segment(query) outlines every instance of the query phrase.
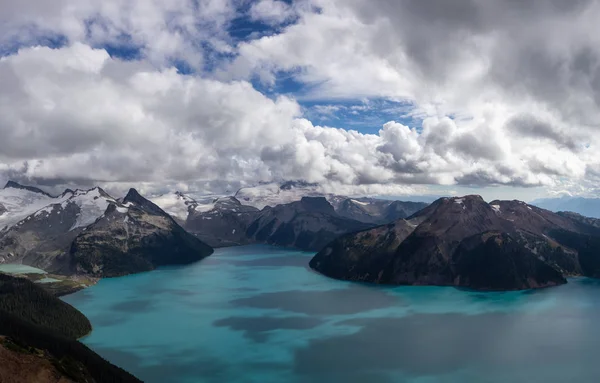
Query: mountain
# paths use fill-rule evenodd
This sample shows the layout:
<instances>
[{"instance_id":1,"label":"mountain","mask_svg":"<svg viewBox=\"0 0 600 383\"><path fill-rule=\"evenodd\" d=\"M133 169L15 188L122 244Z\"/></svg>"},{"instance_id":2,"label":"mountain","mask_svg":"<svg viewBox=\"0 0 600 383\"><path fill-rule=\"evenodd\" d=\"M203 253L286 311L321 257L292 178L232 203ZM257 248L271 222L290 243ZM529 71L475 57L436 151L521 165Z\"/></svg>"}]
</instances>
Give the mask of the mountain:
<instances>
[{"instance_id":1,"label":"mountain","mask_svg":"<svg viewBox=\"0 0 600 383\"><path fill-rule=\"evenodd\" d=\"M161 265L187 263L201 259L212 253L212 249L179 226L168 214L133 190L120 202L98 187L87 190L66 190L61 196L53 197L34 188L22 186L16 187L10 183L0 191L0 198L9 206L11 224L6 226L0 234L0 263L21 263L63 275L83 274L97 277L121 275L141 271L149 270Z\"/></svg>"},{"instance_id":2,"label":"mountain","mask_svg":"<svg viewBox=\"0 0 600 383\"><path fill-rule=\"evenodd\" d=\"M24 186L10 180L4 188L0 190L0 223L0 233L7 230L15 224L23 219L48 205L62 202L72 195L68 193L64 193L60 196L54 197L40 189L28 186Z\"/></svg>"},{"instance_id":3,"label":"mountain","mask_svg":"<svg viewBox=\"0 0 600 383\"><path fill-rule=\"evenodd\" d=\"M394 201L369 198L359 198L355 199L347 198L341 201L335 210L340 215L344 217L367 223L382 224L392 222L398 219L407 217L426 207L429 204L418 202L412 202Z\"/></svg>"},{"instance_id":4,"label":"mountain","mask_svg":"<svg viewBox=\"0 0 600 383\"><path fill-rule=\"evenodd\" d=\"M262 209L267 206L273 207L279 205L299 201L302 197L311 196L323 196L318 184L303 182L305 181L289 181L282 183L263 183L253 187L247 187L239 189L233 196L245 205L247 205Z\"/></svg>"},{"instance_id":5,"label":"mountain","mask_svg":"<svg viewBox=\"0 0 600 383\"><path fill-rule=\"evenodd\" d=\"M531 204L554 212L565 211L569 211L595 218L600 218L600 198L591 198L577 197L563 196L565 197L555 198L539 199L531 202Z\"/></svg>"},{"instance_id":6,"label":"mountain","mask_svg":"<svg viewBox=\"0 0 600 383\"><path fill-rule=\"evenodd\" d=\"M59 203L53 203L54 199L49 204L24 218L9 228L5 229L4 234L0 234L0 259L9 262L20 262L52 272L68 274L70 270L71 264L68 252L71 243L83 230L87 226L95 222L106 210L110 204L117 204L116 200L99 187L87 190L65 191L61 197Z\"/></svg>"},{"instance_id":7,"label":"mountain","mask_svg":"<svg viewBox=\"0 0 600 383\"><path fill-rule=\"evenodd\" d=\"M121 206L116 203L111 203L103 215L92 224L86 227L72 242L69 253L72 268L75 272L100 277L111 277L151 270L162 265L191 263L202 259L213 253L212 248L184 230L175 220L155 204L141 196L135 189L130 189Z\"/></svg>"},{"instance_id":8,"label":"mountain","mask_svg":"<svg viewBox=\"0 0 600 383\"><path fill-rule=\"evenodd\" d=\"M205 205L199 205L190 211L184 225L185 229L213 247L233 246L247 244L252 240L246 236L246 230L259 214L259 210L255 207L244 205L234 197L222 197L214 200L209 206Z\"/></svg>"},{"instance_id":9,"label":"mountain","mask_svg":"<svg viewBox=\"0 0 600 383\"><path fill-rule=\"evenodd\" d=\"M182 225L184 225L190 212L195 211L197 207L200 210L204 210L197 201L181 192L178 191L162 195L150 199L151 201L162 209Z\"/></svg>"},{"instance_id":10,"label":"mountain","mask_svg":"<svg viewBox=\"0 0 600 383\"><path fill-rule=\"evenodd\" d=\"M292 246L287 239L282 241L264 233L258 234L258 228L265 226L265 222L273 219L272 215L282 215L288 217L283 220L288 224L289 218L284 211L293 211L302 205L301 198L320 198L328 203L326 213L332 217L330 220L306 220L302 227L297 227L295 235L303 239L307 235L312 236L315 232L343 233L378 224L386 223L408 216L428 205L423 203L393 201L371 198L359 198L355 199L336 195L321 195L318 185L299 181L289 181L282 184L263 184L250 188L242 188L234 196L214 198L201 202L180 192L170 193L153 198L152 201L174 217L185 229L213 247L233 246L257 242L283 243L287 246ZM309 245L302 242L301 248L315 250L323 243L319 241ZM368 224L357 226L356 221ZM259 211L256 205L264 210Z\"/></svg>"},{"instance_id":11,"label":"mountain","mask_svg":"<svg viewBox=\"0 0 600 383\"><path fill-rule=\"evenodd\" d=\"M236 246L250 243L251 241L245 234L249 224L255 219L258 214L259 210L252 206L244 205L236 198L231 196L206 198L201 203L191 197L180 192L175 192L152 198L151 200L167 212L184 228L212 247Z\"/></svg>"},{"instance_id":12,"label":"mountain","mask_svg":"<svg viewBox=\"0 0 600 383\"><path fill-rule=\"evenodd\" d=\"M50 198L54 198L53 196L46 192L40 189L35 187L22 185L18 183L11 180L9 180L5 186L4 189L16 189L23 190L38 194L45 195L45 196Z\"/></svg>"},{"instance_id":13,"label":"mountain","mask_svg":"<svg viewBox=\"0 0 600 383\"><path fill-rule=\"evenodd\" d=\"M343 236L326 245L309 263L312 268L333 278L388 284L451 285L486 290L508 290L546 287L566 283L565 275L600 276L600 262L594 252L600 251L600 230L588 223L532 206L519 201L494 201L488 204L480 196L467 196L460 198L442 198L408 218L368 230Z\"/></svg>"},{"instance_id":14,"label":"mountain","mask_svg":"<svg viewBox=\"0 0 600 383\"><path fill-rule=\"evenodd\" d=\"M267 207L262 210L254 222L247 228L246 235L256 241L282 246L294 247L304 250L316 251L341 234L365 229L373 225L343 217L336 213L332 205L323 197L304 197L299 201L273 207Z\"/></svg>"},{"instance_id":15,"label":"mountain","mask_svg":"<svg viewBox=\"0 0 600 383\"><path fill-rule=\"evenodd\" d=\"M577 213L566 211L568 212L558 212L557 214L563 217L565 217L571 220L583 223L586 225L592 226L598 228L600 228L600 219L596 218L587 217Z\"/></svg>"},{"instance_id":16,"label":"mountain","mask_svg":"<svg viewBox=\"0 0 600 383\"><path fill-rule=\"evenodd\" d=\"M91 331L91 325L85 316L71 306L51 295L35 284L23 278L16 278L0 273L0 381L7 382L140 382L135 377L108 362L76 340Z\"/></svg>"}]
</instances>

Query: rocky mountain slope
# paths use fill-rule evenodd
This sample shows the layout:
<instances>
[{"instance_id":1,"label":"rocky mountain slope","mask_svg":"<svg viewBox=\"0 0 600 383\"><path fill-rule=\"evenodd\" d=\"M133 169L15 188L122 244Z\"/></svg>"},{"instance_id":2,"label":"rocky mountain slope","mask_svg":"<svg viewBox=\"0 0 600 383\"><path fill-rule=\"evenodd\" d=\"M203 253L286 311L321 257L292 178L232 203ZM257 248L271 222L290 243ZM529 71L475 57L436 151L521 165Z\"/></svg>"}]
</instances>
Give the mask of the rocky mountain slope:
<instances>
[{"instance_id":1,"label":"rocky mountain slope","mask_svg":"<svg viewBox=\"0 0 600 383\"><path fill-rule=\"evenodd\" d=\"M343 217L336 213L332 205L323 197L304 197L299 201L277 206L273 208L268 207L263 209L257 218L248 228L246 234L257 242L263 242L282 246L295 247L300 249L317 251L330 241L342 234L364 229L373 225Z\"/></svg>"},{"instance_id":2,"label":"rocky mountain slope","mask_svg":"<svg viewBox=\"0 0 600 383\"><path fill-rule=\"evenodd\" d=\"M214 200L209 208L203 205L203 209L194 209L188 216L184 225L185 229L213 247L233 246L247 244L253 241L246 235L246 231L249 226L258 216L259 210L255 207L244 205L234 197L223 197Z\"/></svg>"},{"instance_id":3,"label":"rocky mountain slope","mask_svg":"<svg viewBox=\"0 0 600 383\"><path fill-rule=\"evenodd\" d=\"M488 290L506 290L545 287L566 283L565 275L583 275L594 276L598 274L597 257L592 255L592 248L600 252L600 245L596 248L595 240L600 234L598 229L588 224L516 201L494 201L489 204L478 196L467 196L462 198L442 198L407 219L365 231L343 236L331 242L311 260L310 266L321 273L335 278L387 284L452 285Z\"/></svg>"},{"instance_id":4,"label":"rocky mountain slope","mask_svg":"<svg viewBox=\"0 0 600 383\"><path fill-rule=\"evenodd\" d=\"M0 234L0 263L21 263L43 269L52 273L65 275L84 274L96 277L121 275L141 271L149 270L161 265L186 263L201 259L213 252L211 248L184 230L166 213L132 189L122 202L112 197L100 188L85 190L65 191L60 197L53 197L34 188L19 186L9 182L6 188L0 191L0 196L11 205L8 224ZM15 217L23 217L19 220L15 222Z\"/></svg>"},{"instance_id":5,"label":"rocky mountain slope","mask_svg":"<svg viewBox=\"0 0 600 383\"><path fill-rule=\"evenodd\" d=\"M341 216L366 223L381 224L392 222L399 219L407 217L426 207L429 204L418 202L393 201L371 198L357 198L359 199L346 198L339 203L335 210Z\"/></svg>"},{"instance_id":6,"label":"rocky mountain slope","mask_svg":"<svg viewBox=\"0 0 600 383\"><path fill-rule=\"evenodd\" d=\"M121 206L117 204L110 204L103 215L92 224L86 227L72 242L69 253L72 267L76 272L102 277L110 277L150 270L162 265L192 263L212 254L212 248L184 230L174 219L153 203L143 197L134 189L130 189Z\"/></svg>"},{"instance_id":7,"label":"rocky mountain slope","mask_svg":"<svg viewBox=\"0 0 600 383\"><path fill-rule=\"evenodd\" d=\"M580 197L562 196L564 197L538 199L531 202L531 204L554 212L569 211L587 216L587 217L600 218L600 198L590 198Z\"/></svg>"},{"instance_id":8,"label":"rocky mountain slope","mask_svg":"<svg viewBox=\"0 0 600 383\"><path fill-rule=\"evenodd\" d=\"M5 230L0 236L0 260L7 262L20 262L52 272L68 274L71 266L68 251L73 240L82 232L84 228L95 222L106 210L110 204L117 204L117 201L100 188L95 188L88 190L65 191L60 198L61 202L51 203L24 218Z\"/></svg>"},{"instance_id":9,"label":"rocky mountain slope","mask_svg":"<svg viewBox=\"0 0 600 383\"><path fill-rule=\"evenodd\" d=\"M53 382L84 382L89 383L112 382L140 382L136 378L119 368L109 363L75 339L88 334L91 329L89 322L79 311L51 295L35 284L25 279L0 274L0 382Z\"/></svg>"}]
</instances>

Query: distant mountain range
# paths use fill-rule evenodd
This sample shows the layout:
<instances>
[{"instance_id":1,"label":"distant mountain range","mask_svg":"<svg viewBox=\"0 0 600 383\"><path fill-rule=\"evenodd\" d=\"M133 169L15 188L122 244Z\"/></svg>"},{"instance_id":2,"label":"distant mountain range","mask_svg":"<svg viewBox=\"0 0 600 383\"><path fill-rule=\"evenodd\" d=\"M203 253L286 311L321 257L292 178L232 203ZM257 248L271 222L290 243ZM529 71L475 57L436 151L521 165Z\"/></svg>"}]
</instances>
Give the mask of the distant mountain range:
<instances>
[{"instance_id":1,"label":"distant mountain range","mask_svg":"<svg viewBox=\"0 0 600 383\"><path fill-rule=\"evenodd\" d=\"M597 221L569 213L558 214L518 201L494 201L488 204L480 196L467 196L462 198L442 198L408 218L367 230L342 236L325 246L310 262L310 266L323 274L340 279L386 284L451 285L486 290L506 290L546 287L566 283L565 277L578 275L600 277L600 230Z\"/></svg>"},{"instance_id":2,"label":"distant mountain range","mask_svg":"<svg viewBox=\"0 0 600 383\"><path fill-rule=\"evenodd\" d=\"M304 250L318 251L325 244L339 235L406 217L425 207L426 203L395 201L370 198L361 198L355 199L344 196L319 193L315 184L300 182L286 182L282 184L263 184L253 188L240 189L234 196L222 196L202 203L180 192L170 193L151 199L174 217L185 229L213 247L240 245L251 243L267 243L298 248Z\"/></svg>"},{"instance_id":3,"label":"distant mountain range","mask_svg":"<svg viewBox=\"0 0 600 383\"><path fill-rule=\"evenodd\" d=\"M423 208L427 204L366 198L355 199L333 195L319 196L314 185L300 182L287 182L277 186L266 184L240 190L235 194L243 199L244 203L234 196L195 199L180 192L170 193L148 200L133 189L122 199L114 198L98 186L88 190L66 190L56 197L37 188L10 181L0 191L0 263L21 263L62 275L84 275L92 277L109 277L150 270L161 265L187 263L199 260L212 253L212 247L230 246L254 243L267 243L316 251L339 235L406 217Z\"/></svg>"},{"instance_id":4,"label":"distant mountain range","mask_svg":"<svg viewBox=\"0 0 600 383\"><path fill-rule=\"evenodd\" d=\"M565 196L558 198L547 198L534 200L531 204L554 212L565 211L575 212L576 213L595 218L600 218L600 198L593 198L575 197Z\"/></svg>"}]
</instances>

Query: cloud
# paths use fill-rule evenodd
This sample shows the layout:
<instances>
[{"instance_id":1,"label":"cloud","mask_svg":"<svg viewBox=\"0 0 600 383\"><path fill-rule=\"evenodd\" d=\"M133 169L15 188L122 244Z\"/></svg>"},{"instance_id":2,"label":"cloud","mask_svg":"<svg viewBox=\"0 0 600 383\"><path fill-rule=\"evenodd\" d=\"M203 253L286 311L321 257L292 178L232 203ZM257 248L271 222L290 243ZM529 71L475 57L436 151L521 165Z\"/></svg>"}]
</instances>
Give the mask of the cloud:
<instances>
[{"instance_id":1,"label":"cloud","mask_svg":"<svg viewBox=\"0 0 600 383\"><path fill-rule=\"evenodd\" d=\"M598 152L600 117L600 43L596 27L600 6L595 1L482 1L304 0L292 3L273 0L255 2L206 0L130 1L58 1L51 6L32 0L17 2L0 0L0 44L31 45L45 36L64 36L57 48L26 47L0 60L0 135L0 177L18 176L50 184L100 182L112 185L136 183L150 190L176 184L178 188L232 187L275 179L303 179L333 190L400 194L422 189L423 185L507 185L525 187L542 185L550 190L597 191L600 167ZM391 121L368 130L374 134L319 125L309 117L319 115L341 124L351 112L385 113ZM267 33L252 34L242 42L229 35L229 25L239 17L273 26ZM283 72L302 86L298 94L276 95L272 90ZM124 61L107 53L115 45L140 51L132 60ZM197 70L187 76L172 66L179 61ZM309 109L301 105L311 100Z\"/></svg>"},{"instance_id":2,"label":"cloud","mask_svg":"<svg viewBox=\"0 0 600 383\"><path fill-rule=\"evenodd\" d=\"M162 65L179 60L201 71L211 57L206 57L209 50L201 47L210 47L210 51L231 52L231 41L226 31L229 24L237 15L237 10L232 0L108 0L104 1L88 0L59 0L49 3L37 0L26 0L20 1L0 0L0 46L13 43L15 38L26 43L42 39L49 34L64 36L69 43L82 42L94 46L109 45L113 46L139 49L142 55L155 64Z\"/></svg>"},{"instance_id":3,"label":"cloud","mask_svg":"<svg viewBox=\"0 0 600 383\"><path fill-rule=\"evenodd\" d=\"M282 1L276 0L261 0L252 4L249 11L250 18L255 21L259 21L274 25L279 25L289 21L296 17L296 11L292 6Z\"/></svg>"}]
</instances>

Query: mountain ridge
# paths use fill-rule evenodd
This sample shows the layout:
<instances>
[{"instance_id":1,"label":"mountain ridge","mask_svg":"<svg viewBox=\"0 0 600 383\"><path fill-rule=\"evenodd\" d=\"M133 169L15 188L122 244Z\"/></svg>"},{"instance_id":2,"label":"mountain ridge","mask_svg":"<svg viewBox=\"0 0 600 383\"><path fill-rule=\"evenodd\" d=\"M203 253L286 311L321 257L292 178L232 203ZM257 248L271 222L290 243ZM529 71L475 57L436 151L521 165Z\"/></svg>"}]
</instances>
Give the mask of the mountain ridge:
<instances>
[{"instance_id":1,"label":"mountain ridge","mask_svg":"<svg viewBox=\"0 0 600 383\"><path fill-rule=\"evenodd\" d=\"M406 219L364 231L345 235L331 242L315 255L310 264L312 269L334 278L386 284L449 285L486 290L505 290L547 287L566 283L565 275L593 275L598 269L598 262L583 267L581 256L583 252L573 248L574 239L570 242L563 238L561 243L557 239L557 231L568 238L581 237L600 238L600 231L588 225L518 201L493 201L488 204L479 196L442 198ZM503 269L505 274L492 272Z\"/></svg>"}]
</instances>

